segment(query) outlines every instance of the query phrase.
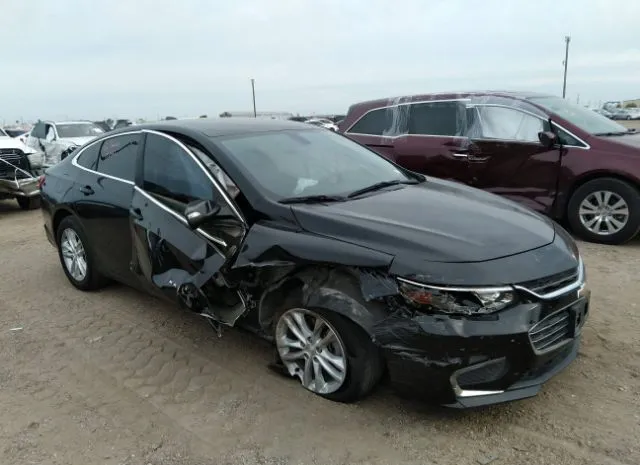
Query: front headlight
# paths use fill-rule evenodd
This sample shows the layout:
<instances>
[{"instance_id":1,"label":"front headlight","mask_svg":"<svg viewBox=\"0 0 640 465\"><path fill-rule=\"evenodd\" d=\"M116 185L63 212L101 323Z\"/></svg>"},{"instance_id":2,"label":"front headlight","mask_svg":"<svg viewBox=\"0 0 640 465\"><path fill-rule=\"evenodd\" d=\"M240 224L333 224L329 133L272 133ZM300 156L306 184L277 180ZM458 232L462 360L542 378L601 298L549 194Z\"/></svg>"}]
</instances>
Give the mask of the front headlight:
<instances>
[{"instance_id":1,"label":"front headlight","mask_svg":"<svg viewBox=\"0 0 640 465\"><path fill-rule=\"evenodd\" d=\"M489 314L502 310L515 302L517 296L511 287L464 288L431 286L413 282L398 278L400 292L407 302L424 312L437 312L451 314L474 315Z\"/></svg>"}]
</instances>

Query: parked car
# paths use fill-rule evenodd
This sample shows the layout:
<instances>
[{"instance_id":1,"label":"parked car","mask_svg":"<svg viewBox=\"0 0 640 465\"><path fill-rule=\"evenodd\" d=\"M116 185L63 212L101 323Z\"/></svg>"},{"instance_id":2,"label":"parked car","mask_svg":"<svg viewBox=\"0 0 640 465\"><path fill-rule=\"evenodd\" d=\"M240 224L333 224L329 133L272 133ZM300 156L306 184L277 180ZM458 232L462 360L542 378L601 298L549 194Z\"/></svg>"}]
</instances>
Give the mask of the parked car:
<instances>
[{"instance_id":1,"label":"parked car","mask_svg":"<svg viewBox=\"0 0 640 465\"><path fill-rule=\"evenodd\" d=\"M21 208L26 210L38 208L40 204L38 181L38 176L43 165L43 153L29 148L18 138L11 137L0 127L0 199L15 198Z\"/></svg>"},{"instance_id":2,"label":"parked car","mask_svg":"<svg viewBox=\"0 0 640 465\"><path fill-rule=\"evenodd\" d=\"M611 119L616 120L630 120L632 119L632 115L630 111L626 109L616 109L613 113L611 117Z\"/></svg>"},{"instance_id":3,"label":"parked car","mask_svg":"<svg viewBox=\"0 0 640 465\"><path fill-rule=\"evenodd\" d=\"M507 401L536 395L542 384L570 363L576 356L590 298L581 256L570 234L551 220L506 199L460 184L419 175L334 132L297 122L238 118L167 121L114 131L90 142L47 171L41 186L46 236L57 249L64 274L80 290L98 289L111 278L172 301L202 316L219 329L221 325L242 325L274 342L278 368L316 394L337 401L350 402L369 394L387 370L390 380L399 390L461 408Z\"/></svg>"},{"instance_id":4,"label":"parked car","mask_svg":"<svg viewBox=\"0 0 640 465\"><path fill-rule=\"evenodd\" d=\"M63 122L43 121L38 121L32 129L27 140L27 145L36 150L41 150L45 155L45 165L50 166L59 162L61 153L71 147L78 147L100 135L106 133L103 129L91 121L67 121Z\"/></svg>"},{"instance_id":5,"label":"parked car","mask_svg":"<svg viewBox=\"0 0 640 465\"><path fill-rule=\"evenodd\" d=\"M109 124L106 120L103 120L99 121L93 121L94 124L101 128L104 132L108 132L112 130L111 126Z\"/></svg>"},{"instance_id":6,"label":"parked car","mask_svg":"<svg viewBox=\"0 0 640 465\"><path fill-rule=\"evenodd\" d=\"M603 108L596 108L592 110L610 119L613 119L613 113Z\"/></svg>"},{"instance_id":7,"label":"parked car","mask_svg":"<svg viewBox=\"0 0 640 465\"><path fill-rule=\"evenodd\" d=\"M308 124L311 124L317 126L337 132L338 130L338 126L332 121L326 118L310 118L304 121L304 122Z\"/></svg>"},{"instance_id":8,"label":"parked car","mask_svg":"<svg viewBox=\"0 0 640 465\"><path fill-rule=\"evenodd\" d=\"M22 143L26 144L26 143L30 129L31 128L27 129L23 127L13 126L9 126L11 127L7 127L1 128L5 131L3 132L10 137L19 139Z\"/></svg>"},{"instance_id":9,"label":"parked car","mask_svg":"<svg viewBox=\"0 0 640 465\"><path fill-rule=\"evenodd\" d=\"M640 119L640 108L629 108L627 110L632 120L636 120Z\"/></svg>"},{"instance_id":10,"label":"parked car","mask_svg":"<svg viewBox=\"0 0 640 465\"><path fill-rule=\"evenodd\" d=\"M620 244L634 238L640 229L640 135L590 110L555 96L530 93L471 92L459 94L432 94L370 101L352 105L340 129L349 137L375 150L401 165L416 172L459 182L507 197L558 220L567 220L573 231L589 241L611 244Z\"/></svg>"}]
</instances>

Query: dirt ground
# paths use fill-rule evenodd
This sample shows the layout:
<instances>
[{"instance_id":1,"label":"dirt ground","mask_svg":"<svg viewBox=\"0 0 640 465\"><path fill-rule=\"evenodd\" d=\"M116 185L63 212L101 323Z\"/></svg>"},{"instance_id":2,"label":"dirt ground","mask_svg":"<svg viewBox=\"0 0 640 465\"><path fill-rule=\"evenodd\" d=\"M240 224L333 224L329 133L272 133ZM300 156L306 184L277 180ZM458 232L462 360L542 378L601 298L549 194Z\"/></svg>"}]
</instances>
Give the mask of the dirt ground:
<instances>
[{"instance_id":1,"label":"dirt ground","mask_svg":"<svg viewBox=\"0 0 640 465\"><path fill-rule=\"evenodd\" d=\"M126 287L113 285L95 294L76 291L64 277L54 250L45 239L40 211L20 212L13 202L0 202L0 415L0 464L115 464L372 464L569 464L626 465L640 464L640 290L636 273L640 266L640 240L617 248L581 243L594 298L579 358L565 371L549 382L537 398L465 413L400 400L384 387L357 405L344 405L322 400L266 369L271 353L267 344L239 330L228 329L219 340L203 321Z\"/></svg>"}]
</instances>

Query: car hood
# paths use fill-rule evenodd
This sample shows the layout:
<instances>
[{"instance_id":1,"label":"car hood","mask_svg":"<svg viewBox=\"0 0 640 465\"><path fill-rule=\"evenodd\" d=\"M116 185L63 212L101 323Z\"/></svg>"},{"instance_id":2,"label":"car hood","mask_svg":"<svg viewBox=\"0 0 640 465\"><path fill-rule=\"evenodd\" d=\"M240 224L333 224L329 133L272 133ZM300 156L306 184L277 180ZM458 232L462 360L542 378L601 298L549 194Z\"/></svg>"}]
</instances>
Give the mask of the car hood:
<instances>
[{"instance_id":1,"label":"car hood","mask_svg":"<svg viewBox=\"0 0 640 465\"><path fill-rule=\"evenodd\" d=\"M455 263L460 262L479 262L508 256L545 246L554 241L555 231L552 221L522 206L492 194L456 183L430 178L427 182L416 185L404 186L396 190L377 192L373 195L339 203L293 205L292 209L301 227L310 232L366 247L397 256L412 256L422 261Z\"/></svg>"},{"instance_id":2,"label":"car hood","mask_svg":"<svg viewBox=\"0 0 640 465\"><path fill-rule=\"evenodd\" d=\"M4 136L0 136L0 148L4 148L19 149L25 153L29 154L37 152L37 151L25 145L20 139Z\"/></svg>"},{"instance_id":3,"label":"car hood","mask_svg":"<svg viewBox=\"0 0 640 465\"><path fill-rule=\"evenodd\" d=\"M635 134L630 134L626 135L614 136L603 137L601 138L609 142L613 142L621 146L640 148L640 133Z\"/></svg>"}]
</instances>

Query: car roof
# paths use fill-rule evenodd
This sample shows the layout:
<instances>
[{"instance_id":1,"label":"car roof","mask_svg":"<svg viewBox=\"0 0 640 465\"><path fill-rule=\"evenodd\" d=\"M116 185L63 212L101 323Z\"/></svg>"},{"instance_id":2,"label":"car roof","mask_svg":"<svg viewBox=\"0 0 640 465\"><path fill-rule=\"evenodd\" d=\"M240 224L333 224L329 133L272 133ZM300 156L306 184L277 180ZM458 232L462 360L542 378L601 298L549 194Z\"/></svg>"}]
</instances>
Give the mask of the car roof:
<instances>
[{"instance_id":1,"label":"car roof","mask_svg":"<svg viewBox=\"0 0 640 465\"><path fill-rule=\"evenodd\" d=\"M483 91L478 90L474 91L446 92L408 95L377 99L359 102L351 106L351 110L361 107L373 108L377 107L393 105L399 103L405 103L418 101L441 100L448 100L487 96L494 97L503 97L517 99L529 99L539 97L553 97L552 94L534 92L520 91Z\"/></svg>"},{"instance_id":2,"label":"car roof","mask_svg":"<svg viewBox=\"0 0 640 465\"><path fill-rule=\"evenodd\" d=\"M152 130L174 132L189 131L198 132L208 137L216 137L261 132L266 132L301 129L308 130L313 130L310 126L299 122L284 120L253 118L232 117L230 118L202 118L171 120L137 125L133 129L129 127L110 132L110 134L143 130Z\"/></svg>"}]
</instances>

